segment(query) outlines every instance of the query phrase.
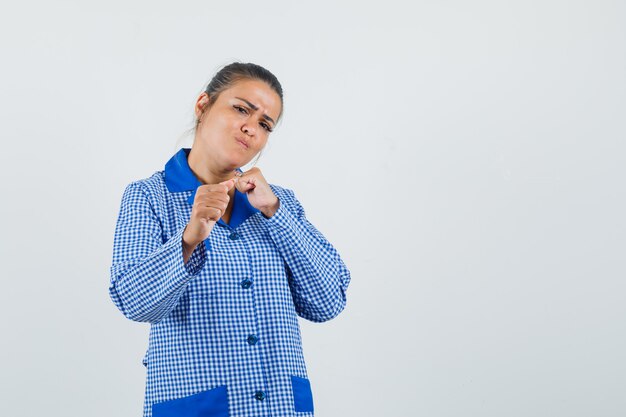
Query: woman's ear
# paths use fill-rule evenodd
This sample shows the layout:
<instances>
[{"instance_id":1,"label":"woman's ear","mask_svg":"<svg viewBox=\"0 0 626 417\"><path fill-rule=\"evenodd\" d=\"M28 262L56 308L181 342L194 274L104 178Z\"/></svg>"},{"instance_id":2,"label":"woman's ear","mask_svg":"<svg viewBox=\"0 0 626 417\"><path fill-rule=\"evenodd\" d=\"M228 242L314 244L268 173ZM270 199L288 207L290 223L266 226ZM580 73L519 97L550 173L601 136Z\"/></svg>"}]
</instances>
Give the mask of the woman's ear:
<instances>
[{"instance_id":1,"label":"woman's ear","mask_svg":"<svg viewBox=\"0 0 626 417\"><path fill-rule=\"evenodd\" d=\"M208 107L210 102L210 98L206 92L204 92L199 95L194 109L195 111L196 116L198 120L200 119L202 115Z\"/></svg>"}]
</instances>

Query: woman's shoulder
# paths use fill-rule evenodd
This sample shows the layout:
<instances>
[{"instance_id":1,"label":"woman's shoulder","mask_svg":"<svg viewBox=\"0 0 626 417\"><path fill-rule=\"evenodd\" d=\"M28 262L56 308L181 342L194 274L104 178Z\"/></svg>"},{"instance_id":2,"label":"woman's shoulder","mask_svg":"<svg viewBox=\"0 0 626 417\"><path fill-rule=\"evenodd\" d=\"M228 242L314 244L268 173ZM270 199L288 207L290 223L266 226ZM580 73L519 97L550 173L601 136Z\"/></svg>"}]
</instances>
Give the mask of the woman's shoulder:
<instances>
[{"instance_id":1,"label":"woman's shoulder","mask_svg":"<svg viewBox=\"0 0 626 417\"><path fill-rule=\"evenodd\" d=\"M154 172L151 176L146 177L132 180L127 184L126 188L142 188L147 191L154 190L162 189L165 184L164 175L164 170Z\"/></svg>"},{"instance_id":2,"label":"woman's shoulder","mask_svg":"<svg viewBox=\"0 0 626 417\"><path fill-rule=\"evenodd\" d=\"M289 188L275 184L269 183L268 184L274 193L278 198L282 198L291 200L295 198L295 194L293 190Z\"/></svg>"},{"instance_id":3,"label":"woman's shoulder","mask_svg":"<svg viewBox=\"0 0 626 417\"><path fill-rule=\"evenodd\" d=\"M165 190L164 171L157 171L148 177L132 180L125 186L124 194L139 195L139 194L143 195L150 200L161 199L165 196Z\"/></svg>"},{"instance_id":4,"label":"woman's shoulder","mask_svg":"<svg viewBox=\"0 0 626 417\"><path fill-rule=\"evenodd\" d=\"M276 184L270 183L268 183L268 184L272 190L272 191L280 193L282 193L286 192L287 188Z\"/></svg>"},{"instance_id":5,"label":"woman's shoulder","mask_svg":"<svg viewBox=\"0 0 626 417\"><path fill-rule=\"evenodd\" d=\"M287 209L293 212L293 213L302 214L304 210L293 189L278 185L274 184L268 184L281 203L285 205Z\"/></svg>"}]
</instances>

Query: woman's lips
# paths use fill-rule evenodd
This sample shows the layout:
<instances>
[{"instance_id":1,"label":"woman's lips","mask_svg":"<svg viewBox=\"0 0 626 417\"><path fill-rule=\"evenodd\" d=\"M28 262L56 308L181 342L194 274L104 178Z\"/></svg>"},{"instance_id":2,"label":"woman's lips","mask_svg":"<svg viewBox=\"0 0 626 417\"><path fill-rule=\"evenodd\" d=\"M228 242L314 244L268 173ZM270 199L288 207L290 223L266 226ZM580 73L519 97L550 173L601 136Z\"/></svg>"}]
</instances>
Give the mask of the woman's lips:
<instances>
[{"instance_id":1,"label":"woman's lips","mask_svg":"<svg viewBox=\"0 0 626 417\"><path fill-rule=\"evenodd\" d=\"M238 138L235 138L238 143L243 147L246 149L248 148L248 145L242 140Z\"/></svg>"}]
</instances>

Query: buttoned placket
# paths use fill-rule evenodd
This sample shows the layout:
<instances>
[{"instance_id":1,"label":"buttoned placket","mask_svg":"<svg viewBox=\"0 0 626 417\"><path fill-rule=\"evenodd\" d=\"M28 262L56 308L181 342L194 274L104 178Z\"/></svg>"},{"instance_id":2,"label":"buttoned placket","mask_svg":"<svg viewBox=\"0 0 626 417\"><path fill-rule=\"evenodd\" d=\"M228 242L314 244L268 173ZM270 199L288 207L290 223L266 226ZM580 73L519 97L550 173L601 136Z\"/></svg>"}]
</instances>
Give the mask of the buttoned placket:
<instances>
[{"instance_id":1,"label":"buttoned placket","mask_svg":"<svg viewBox=\"0 0 626 417\"><path fill-rule=\"evenodd\" d=\"M253 276L252 266L248 264L249 269L247 275L234 284L239 286L242 297L248 297L249 303L245 303L252 311L251 317L254 317L254 323L250 323L249 332L241 335L243 341L248 347L247 351L254 355L258 355L261 368L264 380L251 395L261 405L267 406L267 396L268 376L264 358L263 344L258 334L258 324L257 320L258 316L255 297L255 292L253 286ZM233 245L241 245L248 256L250 255L249 248L242 233L225 222L220 218L214 227L219 227L224 228L229 242Z\"/></svg>"}]
</instances>

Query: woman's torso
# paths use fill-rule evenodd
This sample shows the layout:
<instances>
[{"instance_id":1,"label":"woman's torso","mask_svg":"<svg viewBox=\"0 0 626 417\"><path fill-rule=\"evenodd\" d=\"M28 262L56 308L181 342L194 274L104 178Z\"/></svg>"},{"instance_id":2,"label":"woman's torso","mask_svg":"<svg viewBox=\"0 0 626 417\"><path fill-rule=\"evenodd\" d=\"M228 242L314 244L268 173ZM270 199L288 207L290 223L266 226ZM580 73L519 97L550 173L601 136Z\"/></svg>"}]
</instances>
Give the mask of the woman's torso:
<instances>
[{"instance_id":1,"label":"woman's torso","mask_svg":"<svg viewBox=\"0 0 626 417\"><path fill-rule=\"evenodd\" d=\"M147 375L144 417L150 417L153 403L161 403L159 412L167 412L167 406L185 405L185 397L198 403L227 401L228 416L294 416L294 388L307 377L302 351L300 331L283 259L272 241L261 213L250 205L240 192L233 200L232 211L221 221L216 223L206 242L207 260L201 271L192 279L169 315L151 326L149 346L145 358ZM162 226L164 243L187 223L190 216L192 191L171 192L166 185L163 170L142 181ZM271 184L272 189L279 195L282 189ZM310 416L314 414L298 412L297 416ZM191 395L206 395L197 399Z\"/></svg>"}]
</instances>

